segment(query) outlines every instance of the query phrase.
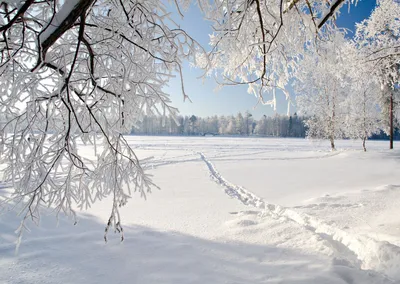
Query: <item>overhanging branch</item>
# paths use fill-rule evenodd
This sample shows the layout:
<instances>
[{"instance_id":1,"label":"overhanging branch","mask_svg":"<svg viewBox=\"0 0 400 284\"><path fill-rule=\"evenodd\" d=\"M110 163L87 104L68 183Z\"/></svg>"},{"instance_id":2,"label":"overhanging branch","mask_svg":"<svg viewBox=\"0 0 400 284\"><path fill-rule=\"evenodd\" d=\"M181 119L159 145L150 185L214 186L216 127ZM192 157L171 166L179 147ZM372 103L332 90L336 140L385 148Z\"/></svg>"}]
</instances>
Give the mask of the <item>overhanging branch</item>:
<instances>
[{"instance_id":1,"label":"overhanging branch","mask_svg":"<svg viewBox=\"0 0 400 284\"><path fill-rule=\"evenodd\" d=\"M336 0L331 6L328 13L325 15L323 17L319 23L318 25L318 29L322 28L323 25L333 16L337 9L345 0Z\"/></svg>"},{"instance_id":2,"label":"overhanging branch","mask_svg":"<svg viewBox=\"0 0 400 284\"><path fill-rule=\"evenodd\" d=\"M71 0L65 2L61 8L54 16L51 22L40 32L38 42L39 40L40 57L37 64L33 70L37 68L45 58L47 50L68 30L72 27L78 18L86 13L87 9L97 0L75 0L76 4L71 9Z\"/></svg>"}]
</instances>

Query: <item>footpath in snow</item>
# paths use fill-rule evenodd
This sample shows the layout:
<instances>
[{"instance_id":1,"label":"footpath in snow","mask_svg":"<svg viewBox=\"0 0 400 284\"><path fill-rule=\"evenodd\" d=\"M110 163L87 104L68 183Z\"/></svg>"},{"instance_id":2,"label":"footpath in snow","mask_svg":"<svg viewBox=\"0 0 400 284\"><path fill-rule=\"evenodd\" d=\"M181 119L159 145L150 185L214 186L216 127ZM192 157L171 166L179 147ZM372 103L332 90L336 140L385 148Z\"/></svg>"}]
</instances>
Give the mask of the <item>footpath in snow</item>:
<instances>
[{"instance_id":1,"label":"footpath in snow","mask_svg":"<svg viewBox=\"0 0 400 284\"><path fill-rule=\"evenodd\" d=\"M381 241L370 237L348 232L339 228L331 223L325 222L316 217L303 212L297 212L295 208L293 209L273 204L268 203L242 187L233 184L228 181L218 172L213 164L207 159L203 153L198 153L206 164L210 172L210 175L216 182L224 187L226 192L229 196L237 199L244 204L263 210L263 214L269 214L276 218L284 218L289 221L293 221L311 231L332 242L332 246L340 246L344 253L351 252L356 256L361 268L373 270L381 272L400 281L400 247L386 241ZM339 203L337 206L342 207ZM307 206L302 207L307 209Z\"/></svg>"}]
</instances>

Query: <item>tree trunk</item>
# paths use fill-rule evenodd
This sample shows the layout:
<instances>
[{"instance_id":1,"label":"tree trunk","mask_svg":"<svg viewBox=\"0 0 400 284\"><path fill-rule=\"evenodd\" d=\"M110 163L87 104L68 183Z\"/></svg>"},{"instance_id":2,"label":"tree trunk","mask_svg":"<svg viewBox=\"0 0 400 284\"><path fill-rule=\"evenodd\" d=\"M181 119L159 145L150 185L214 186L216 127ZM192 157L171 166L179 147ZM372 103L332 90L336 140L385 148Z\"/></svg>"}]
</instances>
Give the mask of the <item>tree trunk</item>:
<instances>
[{"instance_id":1,"label":"tree trunk","mask_svg":"<svg viewBox=\"0 0 400 284\"><path fill-rule=\"evenodd\" d=\"M364 152L366 152L366 148L365 143L368 136L367 128L366 117L367 113L366 115L366 91L364 91L363 109L363 125L364 131L363 142L363 146Z\"/></svg>"},{"instance_id":2,"label":"tree trunk","mask_svg":"<svg viewBox=\"0 0 400 284\"><path fill-rule=\"evenodd\" d=\"M336 112L335 114L336 108L336 104L335 102L336 98L336 94L334 94L334 96L332 100L332 111L331 126L331 137L330 135L331 150L334 151L335 149L334 139L335 137L335 124Z\"/></svg>"},{"instance_id":3,"label":"tree trunk","mask_svg":"<svg viewBox=\"0 0 400 284\"><path fill-rule=\"evenodd\" d=\"M331 149L333 152L335 149L334 138L332 137L330 137Z\"/></svg>"},{"instance_id":4,"label":"tree trunk","mask_svg":"<svg viewBox=\"0 0 400 284\"><path fill-rule=\"evenodd\" d=\"M393 149L393 136L394 132L393 125L393 92L391 92L390 99L390 108L389 112L390 128L390 149Z\"/></svg>"},{"instance_id":5,"label":"tree trunk","mask_svg":"<svg viewBox=\"0 0 400 284\"><path fill-rule=\"evenodd\" d=\"M363 147L365 153L366 151L366 145L365 147L366 143L366 136L364 136L363 139Z\"/></svg>"}]
</instances>

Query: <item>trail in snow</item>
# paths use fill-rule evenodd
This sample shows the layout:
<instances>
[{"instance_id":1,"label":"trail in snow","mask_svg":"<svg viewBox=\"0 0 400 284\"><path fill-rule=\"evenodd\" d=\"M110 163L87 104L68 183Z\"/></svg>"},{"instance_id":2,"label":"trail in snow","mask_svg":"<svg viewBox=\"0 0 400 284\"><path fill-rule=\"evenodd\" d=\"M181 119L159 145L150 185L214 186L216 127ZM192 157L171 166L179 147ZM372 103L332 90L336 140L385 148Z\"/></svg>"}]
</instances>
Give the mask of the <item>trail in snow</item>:
<instances>
[{"instance_id":1,"label":"trail in snow","mask_svg":"<svg viewBox=\"0 0 400 284\"><path fill-rule=\"evenodd\" d=\"M144 164L144 168L155 169L162 166L166 166L175 164L191 162L195 162L199 161L199 157L192 157L198 153L193 151L189 149L181 149L192 153L190 154L184 155L165 158L159 159L151 159L148 163ZM252 160L267 161L269 160L273 161L294 160L309 160L329 158L338 155L342 152L338 151L336 152L318 156L291 157L268 157L260 158L244 159L240 159L241 161L248 160ZM212 158L219 161L225 161L236 160L237 157L244 156L252 156L264 153L268 151L260 151L256 152L249 153L243 154L217 155Z\"/></svg>"},{"instance_id":2,"label":"trail in snow","mask_svg":"<svg viewBox=\"0 0 400 284\"><path fill-rule=\"evenodd\" d=\"M233 198L237 199L244 204L250 206L263 210L265 215L266 214L292 221L317 234L326 239L329 239L333 244L337 243L341 246L335 245L339 250L344 249L353 253L361 263L360 267L363 269L368 269L377 271L383 273L396 280L400 280L400 247L385 241L379 241L367 236L351 234L345 231L307 214L297 212L292 209L278 205L268 203L243 187L234 184L225 179L217 170L211 161L202 153L198 152L201 158L207 166L210 173L210 177L217 183L224 187L227 194ZM345 250L342 254L349 254Z\"/></svg>"},{"instance_id":3,"label":"trail in snow","mask_svg":"<svg viewBox=\"0 0 400 284\"><path fill-rule=\"evenodd\" d=\"M230 196L237 199L243 203L243 204L252 206L261 209L265 209L265 202L260 198L248 191L244 188L231 183L224 178L215 168L213 164L207 159L203 153L200 152L198 153L207 166L210 172L210 177L216 182L221 185L225 187L225 192Z\"/></svg>"}]
</instances>

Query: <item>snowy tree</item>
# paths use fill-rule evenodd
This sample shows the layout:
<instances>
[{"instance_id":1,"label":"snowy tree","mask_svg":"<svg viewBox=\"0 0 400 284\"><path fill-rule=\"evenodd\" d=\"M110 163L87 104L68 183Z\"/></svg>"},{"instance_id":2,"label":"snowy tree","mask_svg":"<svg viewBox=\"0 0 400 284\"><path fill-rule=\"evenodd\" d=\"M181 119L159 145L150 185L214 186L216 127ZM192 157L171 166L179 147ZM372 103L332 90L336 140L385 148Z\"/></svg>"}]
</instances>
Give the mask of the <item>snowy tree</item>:
<instances>
[{"instance_id":1,"label":"snowy tree","mask_svg":"<svg viewBox=\"0 0 400 284\"><path fill-rule=\"evenodd\" d=\"M379 0L377 6L372 13L369 18L357 25L355 41L357 47L366 60L364 68L366 68L377 77L380 82L382 90L381 103L381 107L387 118L389 128L388 132L391 138L390 144L390 148L393 149L393 128L394 104L396 99L395 95L400 82L400 54L399 50L400 44L400 3L395 0Z\"/></svg>"},{"instance_id":2,"label":"snowy tree","mask_svg":"<svg viewBox=\"0 0 400 284\"><path fill-rule=\"evenodd\" d=\"M366 140L373 134L379 132L381 128L380 111L378 99L379 98L380 88L378 83L367 76L360 76L357 80L353 80L349 96L346 98L346 102L348 109L345 123L346 127L344 131L346 136L353 139L361 139L364 151L366 151Z\"/></svg>"},{"instance_id":3,"label":"snowy tree","mask_svg":"<svg viewBox=\"0 0 400 284\"><path fill-rule=\"evenodd\" d=\"M288 135L289 137L293 135L293 119L291 115L289 118L288 133Z\"/></svg>"},{"instance_id":4,"label":"snowy tree","mask_svg":"<svg viewBox=\"0 0 400 284\"><path fill-rule=\"evenodd\" d=\"M343 64L343 48L345 40L342 34L337 34L330 38L319 46L318 56L308 56L303 62L303 69L297 73L297 80L295 85L298 95L297 101L299 111L304 115L309 117L306 122L308 129L307 134L309 138L329 139L333 151L335 147L334 139L344 137L344 129L343 127L345 118L343 102L348 92L349 83L348 78L349 69Z\"/></svg>"},{"instance_id":5,"label":"snowy tree","mask_svg":"<svg viewBox=\"0 0 400 284\"><path fill-rule=\"evenodd\" d=\"M183 135L184 133L184 129L185 121L183 117L181 116L178 117L177 133L179 135Z\"/></svg>"},{"instance_id":6,"label":"snowy tree","mask_svg":"<svg viewBox=\"0 0 400 284\"><path fill-rule=\"evenodd\" d=\"M246 122L241 112L239 112L236 117L236 134L237 134L241 135L246 133L247 128L246 127Z\"/></svg>"},{"instance_id":7,"label":"snowy tree","mask_svg":"<svg viewBox=\"0 0 400 284\"><path fill-rule=\"evenodd\" d=\"M346 117L344 125L344 130L345 136L354 139L361 139L364 151L366 151L366 147L365 143L368 137L379 132L382 126L381 113L381 109L379 103L380 94L382 93L377 76L371 76L370 64L365 64L365 59L362 52L354 45L354 41L348 41L343 46L343 59L346 64L345 68L349 71L345 79L350 83L347 88L348 92L342 107L346 108L345 113Z\"/></svg>"},{"instance_id":8,"label":"snowy tree","mask_svg":"<svg viewBox=\"0 0 400 284\"><path fill-rule=\"evenodd\" d=\"M1 163L7 165L4 171L4 178L12 182L14 190L13 201L26 203L22 213L23 220L29 218L38 223L40 219L40 209L42 205L54 207L56 211L74 215L73 204L84 209L97 200L112 195L114 200L106 232L111 226L122 233L121 220L117 209L127 202L132 193L136 191L145 196L153 184L141 167L138 159L122 134L130 132L134 124L144 113L175 114L177 110L170 105L169 96L162 90L172 74L180 74L182 60L192 58L199 48L196 42L170 20L164 4L159 0L137 1L95 1L91 0L43 1L0 1L1 52L0 57L1 87L0 110L7 116L8 122L2 129L0 149ZM77 148L79 143L98 145L85 157ZM89 154L96 159L88 159Z\"/></svg>"},{"instance_id":9,"label":"snowy tree","mask_svg":"<svg viewBox=\"0 0 400 284\"><path fill-rule=\"evenodd\" d=\"M297 115L297 113L294 113L293 116L291 116L289 117L293 119L292 120L291 137L305 137L305 130L304 121L303 123L304 118Z\"/></svg>"},{"instance_id":10,"label":"snowy tree","mask_svg":"<svg viewBox=\"0 0 400 284\"><path fill-rule=\"evenodd\" d=\"M355 46L353 41L349 40L342 43L339 48L340 54L335 55L342 59L336 61L341 72L331 68L335 73L337 78L332 80L339 79L340 83L338 94L342 94L340 97L340 104L336 105L341 109L335 113L345 116L338 118L341 122L343 136L354 139L361 139L364 151L366 151L365 143L367 138L380 131L381 125L379 101L379 95L381 92L377 78L370 76L371 72L365 64L363 56Z\"/></svg>"},{"instance_id":11,"label":"snowy tree","mask_svg":"<svg viewBox=\"0 0 400 284\"><path fill-rule=\"evenodd\" d=\"M261 119L258 122L254 130L255 134L259 135L264 136L267 134L267 119L266 115L263 115Z\"/></svg>"},{"instance_id":12,"label":"snowy tree","mask_svg":"<svg viewBox=\"0 0 400 284\"><path fill-rule=\"evenodd\" d=\"M253 133L253 123L252 114L248 111L246 111L245 114L245 132L247 136L248 136Z\"/></svg>"},{"instance_id":13,"label":"snowy tree","mask_svg":"<svg viewBox=\"0 0 400 284\"><path fill-rule=\"evenodd\" d=\"M198 57L197 65L208 70L208 76L222 70L221 76L217 76L217 80L223 85L248 84L248 92L255 95L261 104L272 105L276 110L276 89L283 90L288 99L288 94L285 89L297 68L304 50L315 51L316 44L320 39L317 33L330 33L334 26L330 20L344 3L353 3L354 1L337 0L333 1L305 0L251 0L213 1L211 6L209 1L199 1L199 5L205 14L208 20L213 21L213 32L210 42L212 49L207 58L203 55Z\"/></svg>"},{"instance_id":14,"label":"snowy tree","mask_svg":"<svg viewBox=\"0 0 400 284\"><path fill-rule=\"evenodd\" d=\"M191 130L190 134L194 135L197 128L197 124L198 118L194 115L193 115L189 118L189 122L190 130Z\"/></svg>"},{"instance_id":15,"label":"snowy tree","mask_svg":"<svg viewBox=\"0 0 400 284\"><path fill-rule=\"evenodd\" d=\"M228 122L226 117L224 116L222 116L218 118L218 133L222 135L228 134L227 133L227 128Z\"/></svg>"},{"instance_id":16,"label":"snowy tree","mask_svg":"<svg viewBox=\"0 0 400 284\"><path fill-rule=\"evenodd\" d=\"M236 120L234 116L229 116L228 118L228 122L226 130L227 135L228 134L235 134L237 133Z\"/></svg>"}]
</instances>

